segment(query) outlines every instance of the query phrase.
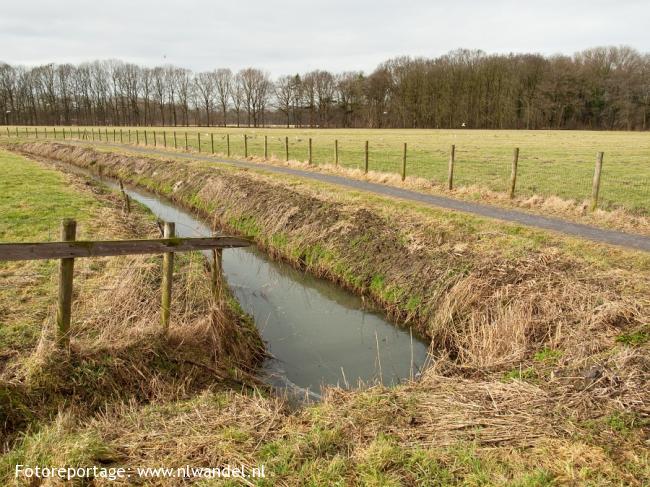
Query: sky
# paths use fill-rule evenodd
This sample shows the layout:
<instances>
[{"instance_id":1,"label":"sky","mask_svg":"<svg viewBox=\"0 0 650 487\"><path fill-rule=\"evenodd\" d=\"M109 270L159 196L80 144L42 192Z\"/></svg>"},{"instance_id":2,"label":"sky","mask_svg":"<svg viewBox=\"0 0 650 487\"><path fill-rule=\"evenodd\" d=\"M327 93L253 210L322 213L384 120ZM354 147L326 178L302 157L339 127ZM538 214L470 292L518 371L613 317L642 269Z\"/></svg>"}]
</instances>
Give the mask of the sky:
<instances>
[{"instance_id":1,"label":"sky","mask_svg":"<svg viewBox=\"0 0 650 487\"><path fill-rule=\"evenodd\" d=\"M644 52L650 52L650 1L624 0L548 0L542 1L516 0L448 0L444 2L433 0L321 0L317 2L294 0L228 0L143 1L43 0L15 1L3 0L0 10L0 61L28 66L45 63L76 63L98 59L118 59L150 66L169 63L199 71L225 67L235 70L250 66L264 69L274 76L319 69L337 72L353 70L372 71L380 62L401 55L435 57L457 48L480 49L489 53L532 52L550 55L559 53L570 54L591 47L606 45L628 45Z\"/></svg>"}]
</instances>

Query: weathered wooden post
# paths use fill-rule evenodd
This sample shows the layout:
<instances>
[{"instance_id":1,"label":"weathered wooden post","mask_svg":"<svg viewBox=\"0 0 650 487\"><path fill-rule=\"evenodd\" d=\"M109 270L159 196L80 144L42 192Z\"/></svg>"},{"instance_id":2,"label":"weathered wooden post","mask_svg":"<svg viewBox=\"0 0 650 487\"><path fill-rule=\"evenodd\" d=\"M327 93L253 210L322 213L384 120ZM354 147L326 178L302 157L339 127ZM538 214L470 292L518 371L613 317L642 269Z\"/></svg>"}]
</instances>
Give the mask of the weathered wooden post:
<instances>
[{"instance_id":1,"label":"weathered wooden post","mask_svg":"<svg viewBox=\"0 0 650 487\"><path fill-rule=\"evenodd\" d=\"M131 129L128 129L128 142L130 145L132 141L131 134Z\"/></svg>"},{"instance_id":2,"label":"weathered wooden post","mask_svg":"<svg viewBox=\"0 0 650 487\"><path fill-rule=\"evenodd\" d=\"M450 152L448 170L448 189L451 190L453 189L454 163L455 165L455 145L451 145Z\"/></svg>"},{"instance_id":3,"label":"weathered wooden post","mask_svg":"<svg viewBox=\"0 0 650 487\"><path fill-rule=\"evenodd\" d=\"M230 146L230 138L229 134L226 134L227 152L227 157L230 157L231 153Z\"/></svg>"},{"instance_id":4,"label":"weathered wooden post","mask_svg":"<svg viewBox=\"0 0 650 487\"><path fill-rule=\"evenodd\" d=\"M94 128L91 127L91 137L93 142L95 141L95 137Z\"/></svg>"},{"instance_id":5,"label":"weathered wooden post","mask_svg":"<svg viewBox=\"0 0 650 487\"><path fill-rule=\"evenodd\" d=\"M128 194L126 192L122 181L120 178L119 183L119 185L121 193L124 199L125 205L125 210L127 214L130 214L131 207L130 206L130 198Z\"/></svg>"},{"instance_id":6,"label":"weathered wooden post","mask_svg":"<svg viewBox=\"0 0 650 487\"><path fill-rule=\"evenodd\" d=\"M177 136L176 131L173 131L174 148L175 149L177 149Z\"/></svg>"},{"instance_id":7,"label":"weathered wooden post","mask_svg":"<svg viewBox=\"0 0 650 487\"><path fill-rule=\"evenodd\" d=\"M116 129L113 129L113 132L114 140L112 141L116 142Z\"/></svg>"},{"instance_id":8,"label":"weathered wooden post","mask_svg":"<svg viewBox=\"0 0 650 487\"><path fill-rule=\"evenodd\" d=\"M35 138L38 139L38 127L36 127L35 130Z\"/></svg>"},{"instance_id":9,"label":"weathered wooden post","mask_svg":"<svg viewBox=\"0 0 650 487\"><path fill-rule=\"evenodd\" d=\"M145 146L149 145L148 144L148 138L147 131L145 128L144 134L145 142Z\"/></svg>"},{"instance_id":10,"label":"weathered wooden post","mask_svg":"<svg viewBox=\"0 0 650 487\"><path fill-rule=\"evenodd\" d=\"M600 184L601 175L604 153L602 152L598 152L594 173L592 187L592 195L591 210L593 211L597 208L598 204Z\"/></svg>"},{"instance_id":11,"label":"weathered wooden post","mask_svg":"<svg viewBox=\"0 0 650 487\"><path fill-rule=\"evenodd\" d=\"M107 139L109 138L108 131L107 127L105 127L105 140L106 142L110 141Z\"/></svg>"},{"instance_id":12,"label":"weathered wooden post","mask_svg":"<svg viewBox=\"0 0 650 487\"><path fill-rule=\"evenodd\" d=\"M218 297L220 296L222 289L222 249L214 249L212 252L212 263L211 268L212 288L215 296Z\"/></svg>"},{"instance_id":13,"label":"weathered wooden post","mask_svg":"<svg viewBox=\"0 0 650 487\"><path fill-rule=\"evenodd\" d=\"M405 141L403 148L402 169L401 180L405 182L406 172L407 150L407 144Z\"/></svg>"},{"instance_id":14,"label":"weathered wooden post","mask_svg":"<svg viewBox=\"0 0 650 487\"><path fill-rule=\"evenodd\" d=\"M287 135L285 138L285 145L286 161L289 161L289 139Z\"/></svg>"},{"instance_id":15,"label":"weathered wooden post","mask_svg":"<svg viewBox=\"0 0 650 487\"><path fill-rule=\"evenodd\" d=\"M369 143L367 140L365 143L365 150L364 169L364 174L366 174L368 173L369 165Z\"/></svg>"},{"instance_id":16,"label":"weathered wooden post","mask_svg":"<svg viewBox=\"0 0 650 487\"><path fill-rule=\"evenodd\" d=\"M214 133L211 132L210 134L211 146L211 153L213 154L215 153L214 146Z\"/></svg>"},{"instance_id":17,"label":"weathered wooden post","mask_svg":"<svg viewBox=\"0 0 650 487\"><path fill-rule=\"evenodd\" d=\"M174 253L165 253L163 256L162 283L161 316L161 322L165 335L167 332L169 327L172 290L172 286L174 259ZM175 238L175 224L172 222L164 222L163 238Z\"/></svg>"},{"instance_id":18,"label":"weathered wooden post","mask_svg":"<svg viewBox=\"0 0 650 487\"><path fill-rule=\"evenodd\" d=\"M338 139L335 139L334 143L335 149L335 167L337 167L339 163L339 156L338 143Z\"/></svg>"},{"instance_id":19,"label":"weathered wooden post","mask_svg":"<svg viewBox=\"0 0 650 487\"><path fill-rule=\"evenodd\" d=\"M188 138L188 134L186 130L185 133L185 150L188 151L189 151Z\"/></svg>"},{"instance_id":20,"label":"weathered wooden post","mask_svg":"<svg viewBox=\"0 0 650 487\"><path fill-rule=\"evenodd\" d=\"M166 130L164 130L163 133L163 142L164 148L167 148L166 134Z\"/></svg>"},{"instance_id":21,"label":"weathered wooden post","mask_svg":"<svg viewBox=\"0 0 650 487\"><path fill-rule=\"evenodd\" d=\"M56 336L56 341L58 346L65 348L69 348L72 297L73 293L74 258L65 258L60 259L59 270L59 275L58 304L56 318L57 327ZM62 221L61 234L61 241L74 241L76 238L76 221L72 219L65 219Z\"/></svg>"},{"instance_id":22,"label":"weathered wooden post","mask_svg":"<svg viewBox=\"0 0 650 487\"><path fill-rule=\"evenodd\" d=\"M200 132L197 132L198 148L198 152L201 153L201 137Z\"/></svg>"},{"instance_id":23,"label":"weathered wooden post","mask_svg":"<svg viewBox=\"0 0 650 487\"><path fill-rule=\"evenodd\" d=\"M120 132L120 143L123 144L123 130L121 127Z\"/></svg>"},{"instance_id":24,"label":"weathered wooden post","mask_svg":"<svg viewBox=\"0 0 650 487\"><path fill-rule=\"evenodd\" d=\"M136 145L139 145L139 130L136 130Z\"/></svg>"},{"instance_id":25,"label":"weathered wooden post","mask_svg":"<svg viewBox=\"0 0 650 487\"><path fill-rule=\"evenodd\" d=\"M157 139L156 132L154 129L153 134L153 144L155 148L157 145Z\"/></svg>"},{"instance_id":26,"label":"weathered wooden post","mask_svg":"<svg viewBox=\"0 0 650 487\"><path fill-rule=\"evenodd\" d=\"M244 134L244 157L247 158L248 156L248 141L247 134Z\"/></svg>"},{"instance_id":27,"label":"weathered wooden post","mask_svg":"<svg viewBox=\"0 0 650 487\"><path fill-rule=\"evenodd\" d=\"M312 138L309 138L308 141L308 164L311 165L312 165L313 161L312 144Z\"/></svg>"},{"instance_id":28,"label":"weathered wooden post","mask_svg":"<svg viewBox=\"0 0 650 487\"><path fill-rule=\"evenodd\" d=\"M63 140L66 140L66 136L65 127L63 127L62 132L63 136Z\"/></svg>"},{"instance_id":29,"label":"weathered wooden post","mask_svg":"<svg viewBox=\"0 0 650 487\"><path fill-rule=\"evenodd\" d=\"M513 152L513 157L511 169L510 185L509 192L509 199L513 199L515 195L516 182L517 176L517 172L519 153L519 148L515 148Z\"/></svg>"},{"instance_id":30,"label":"weathered wooden post","mask_svg":"<svg viewBox=\"0 0 650 487\"><path fill-rule=\"evenodd\" d=\"M267 160L268 158L268 137L266 134L264 137L264 160Z\"/></svg>"}]
</instances>

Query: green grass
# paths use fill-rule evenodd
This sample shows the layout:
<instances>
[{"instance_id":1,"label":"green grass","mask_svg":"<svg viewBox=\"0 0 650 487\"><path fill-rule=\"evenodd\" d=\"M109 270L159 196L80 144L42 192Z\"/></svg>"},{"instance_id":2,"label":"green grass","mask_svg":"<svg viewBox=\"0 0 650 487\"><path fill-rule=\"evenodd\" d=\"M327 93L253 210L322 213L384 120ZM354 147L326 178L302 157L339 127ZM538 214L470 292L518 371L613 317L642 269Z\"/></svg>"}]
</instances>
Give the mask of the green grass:
<instances>
[{"instance_id":1,"label":"green grass","mask_svg":"<svg viewBox=\"0 0 650 487\"><path fill-rule=\"evenodd\" d=\"M248 140L248 155L262 157L264 153L264 136L268 137L268 153L270 157L285 159L285 137L289 138L290 159L308 160L308 139L312 138L313 164L334 163L334 141L338 140L340 165L350 168L363 168L365 140L369 141L369 170L395 173L401 173L403 143L408 145L407 174L427 178L443 185L446 180L450 144L456 144L455 187L478 185L503 193L508 189L513 148L520 147L517 194L523 196L533 195L552 196L582 201L590 197L596 153L602 150L605 154L600 195L601 207L608 209L620 207L639 214L650 214L650 138L646 133L632 132L558 131L430 130L303 129L200 128L201 152L212 153L212 134L215 153L227 153L226 133L230 135L230 154L234 157L244 157L244 133ZM151 129L147 129L147 145L163 147L165 133L167 148L174 148L173 128L157 128L155 140ZM188 132L188 147L192 150L199 150L198 128L176 128L178 149L185 149L185 133ZM123 142L128 143L130 130L132 143L136 142L136 129L140 143L144 145L144 131L140 128L116 128L115 139L119 143L121 129ZM100 140L114 142L113 127L106 132L103 128ZM63 140L62 127L57 128L57 140ZM39 127L39 139L45 136L45 127ZM73 127L74 138L84 128ZM29 128L30 137L35 138L35 128ZM51 126L47 131L49 139L54 136ZM96 141L99 141L98 129L94 128ZM25 137L25 130L21 128L18 133ZM8 132L15 137L15 127ZM92 128L86 128L88 135Z\"/></svg>"},{"instance_id":2,"label":"green grass","mask_svg":"<svg viewBox=\"0 0 650 487\"><path fill-rule=\"evenodd\" d=\"M54 170L47 169L37 163L16 155L0 150L0 178L3 190L0 194L0 242L51 241L59 239L61 219L65 217L75 218L78 222L79 233L82 237L88 222L102 204L88 194L76 192L66 181L62 174ZM0 308L5 310L0 321L0 349L18 349L36 341L40 332L40 323L45 318L49 305L56 300L55 284L51 278L56 270L56 261L29 261L25 262L0 262L0 274L7 283L2 289ZM30 309L28 313L20 313L15 303L20 303L20 309ZM30 283L29 287L25 287L26 282Z\"/></svg>"},{"instance_id":3,"label":"green grass","mask_svg":"<svg viewBox=\"0 0 650 487\"><path fill-rule=\"evenodd\" d=\"M89 195L76 192L68 185L62 173L47 169L37 163L11 153L0 150L0 179L3 189L0 193L0 241L31 241L58 240L61 219L68 217L77 219L80 224L92 217L94 209L99 208L100 203Z\"/></svg>"}]
</instances>

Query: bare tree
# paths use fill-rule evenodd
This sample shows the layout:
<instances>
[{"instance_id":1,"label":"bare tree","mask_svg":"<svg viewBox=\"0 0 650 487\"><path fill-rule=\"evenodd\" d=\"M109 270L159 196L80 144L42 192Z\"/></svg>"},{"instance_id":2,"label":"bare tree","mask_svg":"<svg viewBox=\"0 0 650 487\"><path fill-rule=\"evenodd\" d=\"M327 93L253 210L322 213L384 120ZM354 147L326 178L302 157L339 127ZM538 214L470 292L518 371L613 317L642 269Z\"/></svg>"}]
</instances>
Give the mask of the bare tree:
<instances>
[{"instance_id":1,"label":"bare tree","mask_svg":"<svg viewBox=\"0 0 650 487\"><path fill-rule=\"evenodd\" d=\"M233 90L233 77L231 69L221 68L216 70L213 74L215 82L215 87L222 113L222 121L224 127L227 123L227 114ZM239 111L238 114L238 121L237 123L239 127Z\"/></svg>"},{"instance_id":2,"label":"bare tree","mask_svg":"<svg viewBox=\"0 0 650 487\"><path fill-rule=\"evenodd\" d=\"M211 125L211 119L210 114L215 104L216 86L216 80L213 72L203 72L196 75L194 81L198 97L200 100L205 111L207 127Z\"/></svg>"},{"instance_id":3,"label":"bare tree","mask_svg":"<svg viewBox=\"0 0 650 487\"><path fill-rule=\"evenodd\" d=\"M280 77L276 82L274 91L277 109L285 115L286 119L286 127L290 128L290 118L292 109L294 105L294 99L297 93L295 83L295 77L290 75Z\"/></svg>"}]
</instances>

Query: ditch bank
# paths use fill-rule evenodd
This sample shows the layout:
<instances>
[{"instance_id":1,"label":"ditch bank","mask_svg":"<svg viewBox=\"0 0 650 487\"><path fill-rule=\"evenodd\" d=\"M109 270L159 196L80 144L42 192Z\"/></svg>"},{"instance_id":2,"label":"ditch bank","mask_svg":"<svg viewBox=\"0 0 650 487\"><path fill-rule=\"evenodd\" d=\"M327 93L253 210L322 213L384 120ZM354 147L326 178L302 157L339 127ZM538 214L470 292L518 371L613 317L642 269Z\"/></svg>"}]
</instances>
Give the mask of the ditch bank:
<instances>
[{"instance_id":1,"label":"ditch bank","mask_svg":"<svg viewBox=\"0 0 650 487\"><path fill-rule=\"evenodd\" d=\"M137 185L164 196L221 227L253 238L260 248L298 268L333 281L377 303L397 323L411 327L432 341L432 348L461 367L464 374L483 374L504 370L530 358L542 349L561 349L566 366L585 367L584 358L609 350L623 331L644 326L650 318L647 296L649 274L612 270L569 255L555 245L538 243L515 253L508 246L521 241L495 230L494 235L476 231L472 222L453 215L436 219L389 202L369 204L348 197L336 189L314 188L254 172L111 153L64 144L30 143L14 146L15 150L69 163Z\"/></svg>"}]
</instances>

